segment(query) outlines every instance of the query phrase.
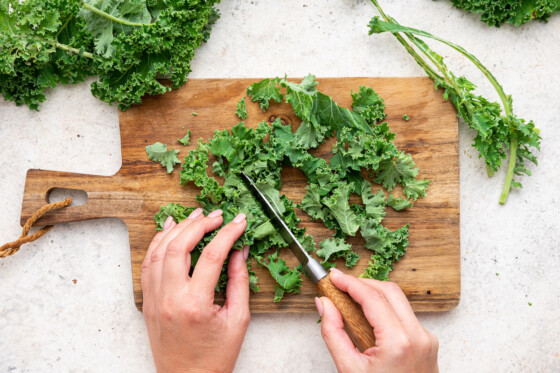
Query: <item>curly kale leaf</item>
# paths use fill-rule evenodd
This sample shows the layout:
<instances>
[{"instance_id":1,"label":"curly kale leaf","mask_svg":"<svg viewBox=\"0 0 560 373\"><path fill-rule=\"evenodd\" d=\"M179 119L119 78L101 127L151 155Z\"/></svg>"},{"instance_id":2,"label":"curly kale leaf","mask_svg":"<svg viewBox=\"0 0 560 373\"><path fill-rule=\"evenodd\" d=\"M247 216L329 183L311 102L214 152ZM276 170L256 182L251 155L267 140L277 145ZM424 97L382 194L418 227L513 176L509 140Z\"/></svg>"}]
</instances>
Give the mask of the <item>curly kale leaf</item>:
<instances>
[{"instance_id":1,"label":"curly kale leaf","mask_svg":"<svg viewBox=\"0 0 560 373\"><path fill-rule=\"evenodd\" d=\"M180 151L174 149L168 150L167 145L157 142L154 144L146 146L146 152L148 155L149 159L155 162L160 162L162 166L166 167L167 172L170 173L172 172L175 165L181 163L177 156Z\"/></svg>"},{"instance_id":2,"label":"curly kale leaf","mask_svg":"<svg viewBox=\"0 0 560 373\"><path fill-rule=\"evenodd\" d=\"M560 2L556 0L459 0L451 0L451 3L458 8L476 13L480 13L482 21L489 25L498 27L504 23L508 23L519 26L532 20L537 20L546 21L551 15L560 10Z\"/></svg>"},{"instance_id":3,"label":"curly kale leaf","mask_svg":"<svg viewBox=\"0 0 560 373\"><path fill-rule=\"evenodd\" d=\"M412 207L412 202L411 202L407 199L403 199L396 197L391 194L387 199L386 201L386 205L392 207L394 210L399 211Z\"/></svg>"},{"instance_id":4,"label":"curly kale leaf","mask_svg":"<svg viewBox=\"0 0 560 373\"><path fill-rule=\"evenodd\" d=\"M323 259L322 265L328 267L333 266L327 261L332 260L338 258L343 258L347 267L353 267L357 262L359 258L358 254L352 250L352 246L344 242L344 239L338 238L332 239L327 239L323 241L319 244L320 248L317 251L317 255Z\"/></svg>"},{"instance_id":5,"label":"curly kale leaf","mask_svg":"<svg viewBox=\"0 0 560 373\"><path fill-rule=\"evenodd\" d=\"M532 151L540 149L541 138L538 130L532 121L528 122L514 115L511 96L506 95L499 83L489 70L473 55L460 46L424 31L400 25L395 20L384 13L376 0L371 0L385 20L375 17L369 22L370 34L388 32L392 33L414 58L417 62L434 81L436 86L444 89L444 98L450 100L457 110L459 116L473 129L477 132L473 146L479 151L479 156L485 160L489 176L499 169L509 151L509 159L506 177L499 202L504 205L512 187L521 187L521 183L513 179L514 175L530 175L531 171L525 166L525 161L537 164L536 156ZM433 51L420 37L433 39L449 46L459 52L474 64L484 75L493 86L501 100L501 105L474 94L475 85L464 77L456 77L444 63L442 56ZM423 195L408 188L407 196ZM419 54L410 43L414 45L424 56Z\"/></svg>"},{"instance_id":6,"label":"curly kale leaf","mask_svg":"<svg viewBox=\"0 0 560 373\"><path fill-rule=\"evenodd\" d=\"M253 102L258 102L262 110L265 111L269 108L269 103L271 99L278 103L282 102L283 96L280 92L280 87L279 85L280 81L279 77L274 79L265 79L259 82L253 83L247 90L247 95L252 97Z\"/></svg>"},{"instance_id":7,"label":"curly kale leaf","mask_svg":"<svg viewBox=\"0 0 560 373\"><path fill-rule=\"evenodd\" d=\"M156 213L154 219L156 223L156 230L163 230L163 226L168 217L172 217L176 223L178 223L187 218L190 213L195 210L194 208L182 206L180 203L170 203L165 206L161 206L160 212Z\"/></svg>"},{"instance_id":8,"label":"curly kale leaf","mask_svg":"<svg viewBox=\"0 0 560 373\"><path fill-rule=\"evenodd\" d=\"M180 87L186 80L195 50L208 38L209 28L218 15L213 7L219 0L199 2L139 0L118 1L114 0L27 0L22 2L2 0L0 9L0 93L5 99L12 100L18 105L24 104L33 109L38 109L39 103L45 100L45 90L61 84L72 84L82 81L87 77L98 76L98 80L92 83L92 92L96 97L109 103L117 102L121 111L140 103L145 94L162 94L172 89L161 84L157 79L161 76L168 76L174 89Z\"/></svg>"},{"instance_id":9,"label":"curly kale leaf","mask_svg":"<svg viewBox=\"0 0 560 373\"><path fill-rule=\"evenodd\" d=\"M189 129L186 134L183 138L178 139L178 142L185 146L188 146L190 144L190 140L191 132Z\"/></svg>"},{"instance_id":10,"label":"curly kale leaf","mask_svg":"<svg viewBox=\"0 0 560 373\"><path fill-rule=\"evenodd\" d=\"M113 0L90 0L84 2L84 7L80 10L79 15L86 21L85 28L94 36L95 52L99 55L109 59L117 47L113 43L113 39L120 34L126 34L132 32L134 27L151 26L151 16L144 0L129 0L125 1Z\"/></svg>"},{"instance_id":11,"label":"curly kale leaf","mask_svg":"<svg viewBox=\"0 0 560 373\"><path fill-rule=\"evenodd\" d=\"M91 59L95 57L88 51L93 45L93 38L84 29L84 21L73 16L80 10L80 1L63 1L59 2L31 0L21 2L2 0L0 4L0 94L7 100L12 100L18 105L26 105L31 109L37 110L40 103L46 99L45 91L50 88L54 88L59 84L71 84L81 82L87 77L95 74Z\"/></svg>"},{"instance_id":12,"label":"curly kale leaf","mask_svg":"<svg viewBox=\"0 0 560 373\"><path fill-rule=\"evenodd\" d=\"M289 293L299 293L299 288L301 285L302 280L299 271L288 267L283 259L278 257L278 251L268 256L268 263L265 259L258 257L256 258L259 263L268 269L271 275L277 283L275 290L274 302L279 302L286 292Z\"/></svg>"},{"instance_id":13,"label":"curly kale leaf","mask_svg":"<svg viewBox=\"0 0 560 373\"><path fill-rule=\"evenodd\" d=\"M357 93L352 92L351 94L353 101L352 105L353 111L359 114L370 124L383 120L386 116L385 111L385 105L381 96L374 91L372 87L359 86L359 89Z\"/></svg>"},{"instance_id":14,"label":"curly kale leaf","mask_svg":"<svg viewBox=\"0 0 560 373\"><path fill-rule=\"evenodd\" d=\"M393 269L394 263L400 259L405 253L408 242L408 224L392 232L390 230L371 220L364 223L361 228L362 235L366 241L365 248L375 251L364 273L359 277L372 278L379 280L387 280L389 272Z\"/></svg>"},{"instance_id":15,"label":"curly kale leaf","mask_svg":"<svg viewBox=\"0 0 560 373\"><path fill-rule=\"evenodd\" d=\"M247 119L248 115L246 108L245 96L237 103L237 108L236 113L238 117L242 120L243 120Z\"/></svg>"}]
</instances>

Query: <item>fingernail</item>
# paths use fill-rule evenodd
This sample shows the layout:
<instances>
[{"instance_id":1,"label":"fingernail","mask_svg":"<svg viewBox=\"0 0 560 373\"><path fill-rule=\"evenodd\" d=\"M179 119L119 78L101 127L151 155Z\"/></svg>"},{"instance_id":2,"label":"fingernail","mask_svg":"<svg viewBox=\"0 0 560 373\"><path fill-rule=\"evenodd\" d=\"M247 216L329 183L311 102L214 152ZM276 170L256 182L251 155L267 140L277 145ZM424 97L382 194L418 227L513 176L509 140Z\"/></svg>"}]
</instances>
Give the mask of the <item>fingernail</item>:
<instances>
[{"instance_id":1,"label":"fingernail","mask_svg":"<svg viewBox=\"0 0 560 373\"><path fill-rule=\"evenodd\" d=\"M203 210L200 208L198 208L191 212L187 219L193 220L197 218L202 214Z\"/></svg>"},{"instance_id":2,"label":"fingernail","mask_svg":"<svg viewBox=\"0 0 560 373\"><path fill-rule=\"evenodd\" d=\"M174 221L172 216L168 216L164 223L163 228L163 230L166 230L171 227L171 226Z\"/></svg>"},{"instance_id":3,"label":"fingernail","mask_svg":"<svg viewBox=\"0 0 560 373\"><path fill-rule=\"evenodd\" d=\"M330 269L330 270L332 273L343 274L343 272L334 267L333 267L331 268Z\"/></svg>"},{"instance_id":4,"label":"fingernail","mask_svg":"<svg viewBox=\"0 0 560 373\"><path fill-rule=\"evenodd\" d=\"M245 260L249 259L248 258L249 252L249 246L247 245L246 244L243 248L243 255Z\"/></svg>"},{"instance_id":5,"label":"fingernail","mask_svg":"<svg viewBox=\"0 0 560 373\"><path fill-rule=\"evenodd\" d=\"M244 221L246 217L246 215L242 213L239 214L235 217L233 221L234 223L238 224Z\"/></svg>"},{"instance_id":6,"label":"fingernail","mask_svg":"<svg viewBox=\"0 0 560 373\"><path fill-rule=\"evenodd\" d=\"M318 312L321 317L323 313L323 305L321 301L318 297L315 297L315 304Z\"/></svg>"},{"instance_id":7,"label":"fingernail","mask_svg":"<svg viewBox=\"0 0 560 373\"><path fill-rule=\"evenodd\" d=\"M217 217L222 215L223 211L219 209L213 211L207 216L210 217Z\"/></svg>"}]
</instances>

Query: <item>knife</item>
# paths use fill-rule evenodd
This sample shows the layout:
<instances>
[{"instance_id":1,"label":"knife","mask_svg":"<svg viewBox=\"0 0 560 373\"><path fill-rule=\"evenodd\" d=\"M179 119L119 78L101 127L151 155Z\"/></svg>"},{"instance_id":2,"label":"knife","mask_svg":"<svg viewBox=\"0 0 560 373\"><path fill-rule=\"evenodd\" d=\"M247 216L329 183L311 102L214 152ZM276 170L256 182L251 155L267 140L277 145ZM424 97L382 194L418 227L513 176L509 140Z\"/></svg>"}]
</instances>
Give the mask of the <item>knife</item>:
<instances>
[{"instance_id":1,"label":"knife","mask_svg":"<svg viewBox=\"0 0 560 373\"><path fill-rule=\"evenodd\" d=\"M348 294L338 289L331 281L330 276L317 260L310 256L266 197L249 177L243 172L241 172L241 178L253 196L260 205L267 216L286 242L301 264L304 274L312 280L321 295L326 297L332 301L341 314L344 322L345 329L355 346L362 352L375 345L375 338L373 329L366 318L360 305L353 300Z\"/></svg>"}]
</instances>

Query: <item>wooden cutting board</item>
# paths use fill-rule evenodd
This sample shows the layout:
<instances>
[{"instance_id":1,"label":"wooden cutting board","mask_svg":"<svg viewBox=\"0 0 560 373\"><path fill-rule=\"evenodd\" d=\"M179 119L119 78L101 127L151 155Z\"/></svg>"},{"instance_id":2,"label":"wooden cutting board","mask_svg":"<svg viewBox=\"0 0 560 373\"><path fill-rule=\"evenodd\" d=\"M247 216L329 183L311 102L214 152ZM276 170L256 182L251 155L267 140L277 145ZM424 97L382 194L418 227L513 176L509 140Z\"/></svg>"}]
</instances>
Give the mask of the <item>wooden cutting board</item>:
<instances>
[{"instance_id":1,"label":"wooden cutting board","mask_svg":"<svg viewBox=\"0 0 560 373\"><path fill-rule=\"evenodd\" d=\"M49 191L55 188L81 189L88 194L87 203L50 213L39 220L36 225L44 225L108 217L119 217L127 224L130 238L134 299L138 309L142 306L140 267L149 243L155 232L153 217L161 205L178 201L187 206L194 206L197 189L193 184L182 187L179 183L179 166L170 176L161 165L148 160L144 147L158 141L180 150L179 160L195 147L197 138L209 139L216 129L228 129L240 121L235 114L236 104L250 84L259 79L192 79L180 89L161 96L145 97L143 104L119 113L122 151L122 168L111 177L32 169L27 174L21 218L22 225L47 200ZM388 208L384 224L391 229L410 223L409 250L390 275L390 279L397 282L405 292L415 311L442 311L451 309L458 304L460 296L459 197L459 172L457 116L451 104L442 99L442 92L436 92L429 78L321 78L317 89L331 96L342 106L351 107L350 90L358 90L358 85L372 86L385 100L390 128L397 134L396 145L411 154L420 170L420 177L432 180L427 197L418 200L413 208L398 213ZM258 271L261 293L252 294L250 303L252 312L314 312L315 287L305 278L299 295L287 295L280 303L272 303L274 282L266 271L254 266ZM271 121L277 117L296 126L300 122L287 104L272 104L265 114L257 105L247 100L249 118L245 124L254 127L260 120ZM301 201L306 183L303 173L296 169L286 168L283 172L283 193L296 202ZM318 222L310 222L305 213L298 211L302 224L318 242L330 236L331 232ZM359 275L367 265L371 252L363 248L362 237L349 239L362 258L348 273ZM176 141L191 129L193 143L186 148ZM296 265L296 258L285 248L281 253L290 265ZM328 157L332 141L318 149L317 154ZM401 118L405 113L411 118L407 123ZM341 262L338 268L346 269Z\"/></svg>"}]
</instances>

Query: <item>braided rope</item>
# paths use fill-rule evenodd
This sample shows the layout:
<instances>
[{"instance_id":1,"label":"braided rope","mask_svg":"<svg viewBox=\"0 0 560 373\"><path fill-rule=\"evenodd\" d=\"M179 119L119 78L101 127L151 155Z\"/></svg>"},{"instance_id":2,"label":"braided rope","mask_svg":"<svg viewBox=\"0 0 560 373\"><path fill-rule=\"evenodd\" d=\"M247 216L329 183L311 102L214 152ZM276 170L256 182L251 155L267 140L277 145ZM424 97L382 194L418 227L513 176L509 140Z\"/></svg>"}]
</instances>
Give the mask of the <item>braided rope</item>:
<instances>
[{"instance_id":1,"label":"braided rope","mask_svg":"<svg viewBox=\"0 0 560 373\"><path fill-rule=\"evenodd\" d=\"M19 250L21 245L34 241L50 230L54 226L50 225L42 228L33 234L29 235L28 234L34 223L47 212L63 208L71 204L72 200L69 196L65 200L48 204L36 211L26 222L23 227L22 233L18 240L6 244L0 247L0 259L14 254Z\"/></svg>"}]
</instances>

